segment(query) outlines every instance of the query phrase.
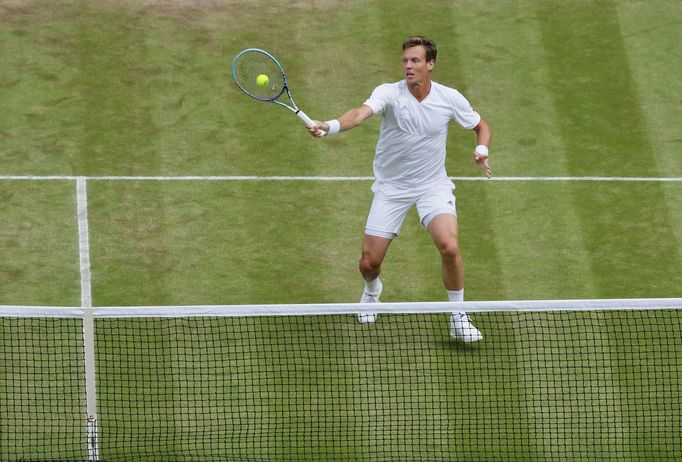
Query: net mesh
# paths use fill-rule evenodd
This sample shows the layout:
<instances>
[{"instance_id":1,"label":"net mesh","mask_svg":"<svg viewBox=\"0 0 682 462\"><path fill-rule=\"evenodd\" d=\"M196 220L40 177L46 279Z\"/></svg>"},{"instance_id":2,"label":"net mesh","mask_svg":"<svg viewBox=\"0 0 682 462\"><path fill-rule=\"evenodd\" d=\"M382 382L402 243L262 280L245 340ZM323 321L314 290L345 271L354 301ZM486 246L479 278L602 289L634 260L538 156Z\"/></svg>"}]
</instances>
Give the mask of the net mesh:
<instances>
[{"instance_id":1,"label":"net mesh","mask_svg":"<svg viewBox=\"0 0 682 462\"><path fill-rule=\"evenodd\" d=\"M85 399L82 321L75 319L45 318L0 318L0 460L41 459L77 460L87 458L86 435L84 431Z\"/></svg>"},{"instance_id":2,"label":"net mesh","mask_svg":"<svg viewBox=\"0 0 682 462\"><path fill-rule=\"evenodd\" d=\"M216 316L99 318L95 322L99 452L100 460L114 461L425 460L669 460L682 458L682 406L680 395L682 364L682 311L678 309L624 310L470 313L485 338L481 343L464 344L450 338L448 313L381 314L375 324L359 324L353 315ZM2 412L0 460L86 460L83 383L82 326L78 319L25 319L0 316L0 408Z\"/></svg>"}]
</instances>

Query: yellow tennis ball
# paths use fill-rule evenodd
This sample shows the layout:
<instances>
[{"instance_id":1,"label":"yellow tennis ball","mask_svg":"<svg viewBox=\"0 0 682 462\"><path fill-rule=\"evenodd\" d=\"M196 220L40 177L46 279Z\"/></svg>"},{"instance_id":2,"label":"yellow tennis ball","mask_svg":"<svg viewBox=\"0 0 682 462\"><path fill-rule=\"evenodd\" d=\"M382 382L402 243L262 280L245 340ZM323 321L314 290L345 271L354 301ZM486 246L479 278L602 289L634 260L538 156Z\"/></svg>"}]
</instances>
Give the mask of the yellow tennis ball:
<instances>
[{"instance_id":1,"label":"yellow tennis ball","mask_svg":"<svg viewBox=\"0 0 682 462\"><path fill-rule=\"evenodd\" d=\"M261 74L257 76L256 82L258 86L262 87L266 86L269 82L269 78L268 76L264 74Z\"/></svg>"}]
</instances>

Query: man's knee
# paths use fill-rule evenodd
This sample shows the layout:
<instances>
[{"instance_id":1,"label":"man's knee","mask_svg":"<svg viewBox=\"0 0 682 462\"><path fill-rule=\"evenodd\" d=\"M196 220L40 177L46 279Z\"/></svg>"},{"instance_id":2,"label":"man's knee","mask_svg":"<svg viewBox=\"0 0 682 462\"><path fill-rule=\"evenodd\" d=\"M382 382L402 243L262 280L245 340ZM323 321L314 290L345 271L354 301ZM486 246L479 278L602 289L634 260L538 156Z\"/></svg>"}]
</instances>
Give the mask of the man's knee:
<instances>
[{"instance_id":1,"label":"man's knee","mask_svg":"<svg viewBox=\"0 0 682 462\"><path fill-rule=\"evenodd\" d=\"M365 279L370 280L376 278L380 272L382 263L391 242L391 240L383 237L365 235L363 242L361 256L359 264L359 269Z\"/></svg>"},{"instance_id":2,"label":"man's knee","mask_svg":"<svg viewBox=\"0 0 682 462\"><path fill-rule=\"evenodd\" d=\"M439 251L443 260L446 261L451 261L457 263L461 258L460 254L460 250L458 242L454 241L448 241L443 243L438 246Z\"/></svg>"},{"instance_id":3,"label":"man's knee","mask_svg":"<svg viewBox=\"0 0 682 462\"><path fill-rule=\"evenodd\" d=\"M381 267L381 259L373 255L369 252L363 252L359 262L359 270L363 275L374 274L379 272Z\"/></svg>"}]
</instances>

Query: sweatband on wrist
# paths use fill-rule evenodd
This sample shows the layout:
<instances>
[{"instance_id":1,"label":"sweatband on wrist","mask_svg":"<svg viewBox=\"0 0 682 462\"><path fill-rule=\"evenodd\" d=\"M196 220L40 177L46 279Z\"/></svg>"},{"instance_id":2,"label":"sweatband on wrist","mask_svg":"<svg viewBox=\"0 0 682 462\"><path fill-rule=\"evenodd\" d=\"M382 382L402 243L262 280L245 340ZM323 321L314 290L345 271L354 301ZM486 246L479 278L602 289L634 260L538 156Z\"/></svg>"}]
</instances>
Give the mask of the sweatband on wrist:
<instances>
[{"instance_id":1,"label":"sweatband on wrist","mask_svg":"<svg viewBox=\"0 0 682 462\"><path fill-rule=\"evenodd\" d=\"M489 150L487 146L483 145L477 145L474 151L482 156L487 157L489 156Z\"/></svg>"},{"instance_id":2,"label":"sweatband on wrist","mask_svg":"<svg viewBox=\"0 0 682 462\"><path fill-rule=\"evenodd\" d=\"M329 130L327 134L329 136L331 136L339 133L340 129L340 124L338 120L334 119L328 121L324 122L327 123L329 127Z\"/></svg>"}]
</instances>

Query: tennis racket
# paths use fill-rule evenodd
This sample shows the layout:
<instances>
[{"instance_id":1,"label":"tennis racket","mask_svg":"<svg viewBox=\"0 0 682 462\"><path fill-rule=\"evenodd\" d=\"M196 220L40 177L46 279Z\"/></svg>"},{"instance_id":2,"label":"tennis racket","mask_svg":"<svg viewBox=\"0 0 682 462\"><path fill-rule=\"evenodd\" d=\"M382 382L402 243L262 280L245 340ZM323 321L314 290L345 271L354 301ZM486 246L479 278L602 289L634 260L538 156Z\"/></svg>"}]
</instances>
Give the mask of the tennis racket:
<instances>
[{"instance_id":1,"label":"tennis racket","mask_svg":"<svg viewBox=\"0 0 682 462\"><path fill-rule=\"evenodd\" d=\"M249 96L260 101L271 102L286 108L293 112L310 128L314 125L313 121L301 110L296 105L288 87L286 76L281 65L273 55L261 49L255 48L248 48L238 53L232 61L232 77L241 90ZM278 100L286 93L288 97L290 104Z\"/></svg>"}]
</instances>

